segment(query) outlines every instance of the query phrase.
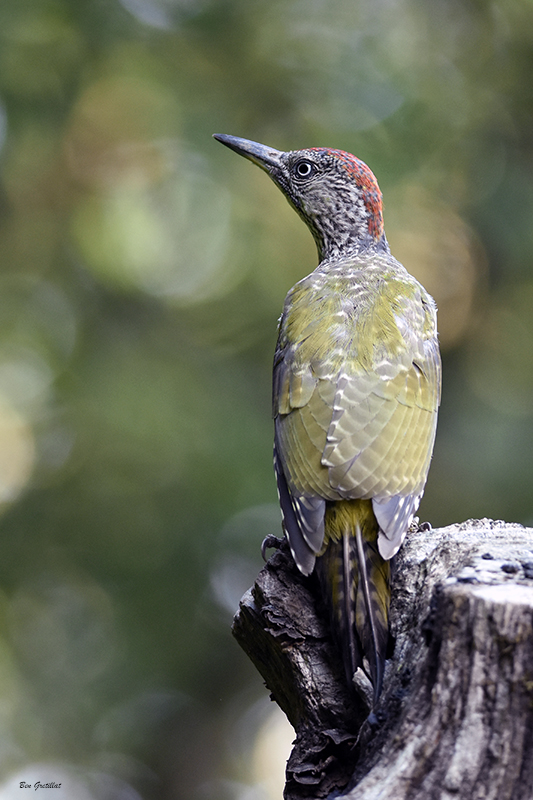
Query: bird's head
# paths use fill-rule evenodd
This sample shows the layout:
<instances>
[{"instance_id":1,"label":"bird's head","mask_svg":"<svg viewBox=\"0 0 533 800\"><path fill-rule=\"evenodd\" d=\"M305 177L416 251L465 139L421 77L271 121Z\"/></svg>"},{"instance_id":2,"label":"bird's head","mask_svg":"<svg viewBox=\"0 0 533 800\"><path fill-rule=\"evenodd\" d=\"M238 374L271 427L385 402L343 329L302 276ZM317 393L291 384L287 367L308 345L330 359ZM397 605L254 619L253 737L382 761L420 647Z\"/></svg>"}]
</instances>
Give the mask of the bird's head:
<instances>
[{"instance_id":1,"label":"bird's head","mask_svg":"<svg viewBox=\"0 0 533 800\"><path fill-rule=\"evenodd\" d=\"M387 247L384 232L382 210L382 195L374 175L364 162L347 152L325 148L313 148L295 151L283 152L252 141L228 135L215 134L214 138L259 166L268 173L309 227L317 244L320 259L331 258L349 251L359 252L373 248Z\"/></svg>"}]
</instances>

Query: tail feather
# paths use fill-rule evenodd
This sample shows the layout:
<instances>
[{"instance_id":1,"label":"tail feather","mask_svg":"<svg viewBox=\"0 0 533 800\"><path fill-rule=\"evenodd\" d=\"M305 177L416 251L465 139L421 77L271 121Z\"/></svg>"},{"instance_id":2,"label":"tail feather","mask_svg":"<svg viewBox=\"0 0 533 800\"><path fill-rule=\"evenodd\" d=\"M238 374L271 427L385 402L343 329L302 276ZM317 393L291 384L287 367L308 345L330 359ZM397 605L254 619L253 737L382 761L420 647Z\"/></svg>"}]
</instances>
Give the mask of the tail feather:
<instances>
[{"instance_id":1,"label":"tail feather","mask_svg":"<svg viewBox=\"0 0 533 800\"><path fill-rule=\"evenodd\" d=\"M323 552L317 560L316 568L325 602L329 609L335 634L342 652L348 681L352 680L354 672L360 667L368 674L373 686L374 702L378 700L382 687L385 661L389 638L390 564L381 557L377 545L379 528L367 501L343 501L332 506L326 514L326 542Z\"/></svg>"},{"instance_id":2,"label":"tail feather","mask_svg":"<svg viewBox=\"0 0 533 800\"><path fill-rule=\"evenodd\" d=\"M362 665L362 654L360 645L357 639L356 626L356 607L354 601L354 582L352 574L354 564L350 536L345 532L342 538L342 559L341 566L343 575L342 590L342 599L344 608L338 610L337 617L344 613L342 628L348 652L348 658L345 657L345 666L350 682L357 668Z\"/></svg>"},{"instance_id":3,"label":"tail feather","mask_svg":"<svg viewBox=\"0 0 533 800\"><path fill-rule=\"evenodd\" d=\"M374 692L374 702L378 699L382 688L385 661L389 636L388 617L390 590L389 576L390 572L388 562L384 562L377 549L377 542L368 542L363 539L360 525L356 522L355 531L355 537L357 546L359 575L359 589L358 594L363 596L365 610L364 619L360 619L360 615L356 613L356 626L362 642L362 649L368 660Z\"/></svg>"}]
</instances>

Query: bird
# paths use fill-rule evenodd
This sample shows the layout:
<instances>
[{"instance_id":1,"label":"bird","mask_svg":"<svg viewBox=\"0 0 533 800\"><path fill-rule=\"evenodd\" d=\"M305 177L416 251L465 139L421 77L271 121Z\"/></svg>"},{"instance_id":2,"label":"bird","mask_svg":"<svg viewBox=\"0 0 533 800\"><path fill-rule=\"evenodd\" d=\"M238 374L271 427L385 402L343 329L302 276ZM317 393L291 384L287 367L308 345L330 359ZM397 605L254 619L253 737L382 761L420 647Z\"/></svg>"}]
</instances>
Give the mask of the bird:
<instances>
[{"instance_id":1,"label":"bird","mask_svg":"<svg viewBox=\"0 0 533 800\"><path fill-rule=\"evenodd\" d=\"M342 150L319 147L284 152L237 136L215 133L213 138L265 170L309 228L318 249L318 266L288 291L279 323L273 370L274 465L284 530L294 561L303 576L315 573L350 683L360 668L371 683L372 708L379 702L390 640L389 618L394 559L414 519L423 494L434 446L441 393L441 367L435 300L392 254L384 231L382 194L372 170L358 157Z\"/></svg>"}]
</instances>

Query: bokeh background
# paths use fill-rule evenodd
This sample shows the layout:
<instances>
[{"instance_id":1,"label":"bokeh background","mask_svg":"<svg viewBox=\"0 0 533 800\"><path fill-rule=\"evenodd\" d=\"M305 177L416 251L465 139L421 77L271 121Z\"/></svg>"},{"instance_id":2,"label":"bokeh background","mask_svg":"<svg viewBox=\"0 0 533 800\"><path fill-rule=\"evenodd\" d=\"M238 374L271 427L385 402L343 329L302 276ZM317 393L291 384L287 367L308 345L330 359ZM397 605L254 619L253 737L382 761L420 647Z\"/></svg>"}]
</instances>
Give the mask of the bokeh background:
<instances>
[{"instance_id":1,"label":"bokeh background","mask_svg":"<svg viewBox=\"0 0 533 800\"><path fill-rule=\"evenodd\" d=\"M280 527L271 462L270 374L277 322L285 292L317 264L313 239L266 175L211 139L212 132L232 133L285 149L323 145L350 150L371 165L384 191L386 229L393 251L437 298L444 365L444 392L435 454L421 514L436 526L482 516L533 524L533 4L528 0L164 0L1 0L0 22L0 799L20 798L20 781L61 781L68 800L278 800L292 733L228 631L238 600L260 568L259 542Z\"/></svg>"}]
</instances>

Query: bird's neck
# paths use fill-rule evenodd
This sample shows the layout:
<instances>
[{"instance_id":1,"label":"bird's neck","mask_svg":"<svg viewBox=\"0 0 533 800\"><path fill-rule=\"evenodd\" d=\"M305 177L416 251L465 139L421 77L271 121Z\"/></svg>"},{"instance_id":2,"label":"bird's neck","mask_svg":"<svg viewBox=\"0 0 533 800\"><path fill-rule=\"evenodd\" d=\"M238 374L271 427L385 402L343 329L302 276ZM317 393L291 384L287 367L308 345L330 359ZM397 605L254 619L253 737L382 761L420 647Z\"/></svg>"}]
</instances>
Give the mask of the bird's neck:
<instances>
[{"instance_id":1,"label":"bird's neck","mask_svg":"<svg viewBox=\"0 0 533 800\"><path fill-rule=\"evenodd\" d=\"M361 257L366 255L370 256L376 253L390 253L390 249L384 233L377 239L369 234L361 235L360 229L352 230L348 229L342 232L336 231L336 235L330 237L322 232L313 232L318 252L319 262L334 262L355 256Z\"/></svg>"}]
</instances>

